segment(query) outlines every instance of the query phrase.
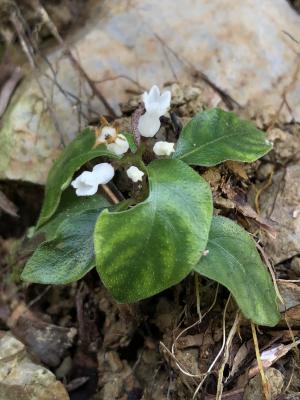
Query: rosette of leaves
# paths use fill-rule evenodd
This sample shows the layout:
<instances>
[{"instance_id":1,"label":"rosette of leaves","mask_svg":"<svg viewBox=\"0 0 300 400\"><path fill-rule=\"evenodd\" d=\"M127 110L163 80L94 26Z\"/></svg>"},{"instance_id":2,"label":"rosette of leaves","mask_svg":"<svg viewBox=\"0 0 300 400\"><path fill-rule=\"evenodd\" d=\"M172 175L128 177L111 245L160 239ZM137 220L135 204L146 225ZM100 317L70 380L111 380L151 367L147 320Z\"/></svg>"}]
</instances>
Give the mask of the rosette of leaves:
<instances>
[{"instance_id":1,"label":"rosette of leaves","mask_svg":"<svg viewBox=\"0 0 300 400\"><path fill-rule=\"evenodd\" d=\"M102 281L118 302L126 303L135 302L158 293L178 283L193 271L220 283L229 289L245 317L258 324L274 327L279 319L275 290L269 274L256 249L255 242L245 230L229 219L222 217L213 217L213 204L210 186L191 166L213 166L227 160L253 162L265 154L273 147L266 141L265 134L249 122L240 120L235 114L216 109L197 114L182 130L175 152L171 158L154 160L144 167L148 180L148 197L134 206L128 207L128 203L113 206L99 194L87 199L74 197L66 189L74 173L87 162L97 157L117 158L103 146L95 146L95 135L93 129L86 129L70 144L54 164L49 174L44 203L37 227L37 233L43 235L44 239L27 263L21 276L25 281L49 284L67 284L81 278L95 266ZM135 161L138 153L132 143L131 150ZM125 156L128 165L130 154ZM122 165L122 158L117 162Z\"/></svg>"}]
</instances>

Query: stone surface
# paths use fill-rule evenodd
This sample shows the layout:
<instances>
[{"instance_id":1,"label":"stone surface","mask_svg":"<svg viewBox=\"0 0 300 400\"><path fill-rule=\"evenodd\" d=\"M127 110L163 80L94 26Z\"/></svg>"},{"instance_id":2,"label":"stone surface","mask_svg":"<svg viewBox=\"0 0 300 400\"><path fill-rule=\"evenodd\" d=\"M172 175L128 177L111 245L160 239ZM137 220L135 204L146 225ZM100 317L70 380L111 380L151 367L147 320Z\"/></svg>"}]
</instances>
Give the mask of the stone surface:
<instances>
[{"instance_id":1,"label":"stone surface","mask_svg":"<svg viewBox=\"0 0 300 400\"><path fill-rule=\"evenodd\" d=\"M300 150L300 126L294 125L294 129L291 129L291 132L282 130L277 128L272 129L268 131L268 138L273 144L273 152L272 154L273 158L273 162L275 161L281 164L286 164L295 158L297 159L297 155L299 154Z\"/></svg>"},{"instance_id":2,"label":"stone surface","mask_svg":"<svg viewBox=\"0 0 300 400\"><path fill-rule=\"evenodd\" d=\"M266 377L268 380L270 386L271 400L275 400L279 394L280 394L284 384L284 377L280 372L274 368L270 368L265 371ZM249 382L246 387L244 394L243 400L264 400L265 398L263 394L262 386L261 381L261 377L259 374L252 378Z\"/></svg>"},{"instance_id":3,"label":"stone surface","mask_svg":"<svg viewBox=\"0 0 300 400\"><path fill-rule=\"evenodd\" d=\"M300 276L300 257L294 257L291 262L291 267L294 272L299 276Z\"/></svg>"},{"instance_id":4,"label":"stone surface","mask_svg":"<svg viewBox=\"0 0 300 400\"><path fill-rule=\"evenodd\" d=\"M27 353L24 345L8 332L0 332L0 400L62 400L68 400L69 396L61 382L57 381L54 374L45 368L33 362Z\"/></svg>"},{"instance_id":5,"label":"stone surface","mask_svg":"<svg viewBox=\"0 0 300 400\"><path fill-rule=\"evenodd\" d=\"M300 163L294 163L279 171L274 175L272 184L267 190L262 193L260 200L262 216L278 223L276 227L277 231L277 237L272 239L265 234L263 240L267 254L271 257L275 264L289 259L300 253L300 187L299 183L300 175Z\"/></svg>"},{"instance_id":6,"label":"stone surface","mask_svg":"<svg viewBox=\"0 0 300 400\"><path fill-rule=\"evenodd\" d=\"M128 100L128 90L141 92L155 83L161 86L166 82L177 80L181 82L200 81L199 75L195 77L195 70L203 71L213 83L228 92L239 104L273 115L279 109L284 92L290 108L284 106L280 114L281 119L288 121L293 117L296 121L300 121L300 82L296 75L298 44L290 38L300 38L300 16L283 0L247 0L240 2L233 0L181 0L179 11L172 0L153 0L122 2L113 0L104 2L90 1L87 6L90 10L90 18L68 38L68 44L86 72L113 108L119 114L119 103ZM97 95L93 94L90 87L62 50L58 49L47 55L53 69L41 64L42 75L36 74L44 91L43 95L36 80L30 77L26 78L17 91L3 119L0 134L0 178L20 179L44 184L51 163L59 154L61 141L67 142L85 125L107 111ZM217 94L216 104L220 101Z\"/></svg>"},{"instance_id":7,"label":"stone surface","mask_svg":"<svg viewBox=\"0 0 300 400\"><path fill-rule=\"evenodd\" d=\"M300 286L295 283L282 281L278 283L278 287L281 295L284 301L284 305L280 303L279 306L280 312L288 311L290 309L296 307L300 305Z\"/></svg>"}]
</instances>

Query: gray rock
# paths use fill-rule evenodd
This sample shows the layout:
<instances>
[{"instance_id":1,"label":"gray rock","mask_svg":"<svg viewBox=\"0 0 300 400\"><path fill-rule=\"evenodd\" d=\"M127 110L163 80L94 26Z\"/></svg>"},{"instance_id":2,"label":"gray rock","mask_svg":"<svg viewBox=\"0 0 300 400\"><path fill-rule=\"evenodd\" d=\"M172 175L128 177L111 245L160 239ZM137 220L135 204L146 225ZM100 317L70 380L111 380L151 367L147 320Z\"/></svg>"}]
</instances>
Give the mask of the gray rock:
<instances>
[{"instance_id":1,"label":"gray rock","mask_svg":"<svg viewBox=\"0 0 300 400\"><path fill-rule=\"evenodd\" d=\"M276 239L270 237L265 234L263 239L266 251L275 264L282 262L295 256L300 253L300 211L299 207L300 201L300 187L299 183L300 175L300 163L290 164L290 165L276 173L273 178L273 183L267 190L262 193L260 200L262 216L270 219L278 223L276 227L277 231L277 235Z\"/></svg>"},{"instance_id":2,"label":"gray rock","mask_svg":"<svg viewBox=\"0 0 300 400\"><path fill-rule=\"evenodd\" d=\"M290 37L300 38L300 18L285 0L246 0L242 2L214 0L182 0L178 11L171 0L152 0L124 2L111 1L89 3L89 20L68 38L68 44L81 65L114 110L119 113L119 103L128 100L128 90L142 91L155 83L161 86L166 82L175 81L188 82L201 80L198 75L194 79L196 69L204 72L212 82L227 92L239 103L267 115L274 115L278 110L282 101L282 93L288 88L286 98L289 108L283 107L279 117L285 121L300 120L300 81L293 80L298 60L298 45ZM90 86L61 49L56 49L47 56L53 68L40 64L41 74L35 74L43 88L43 95L35 78L29 77L20 86L3 118L0 133L0 178L19 179L44 184L51 164L61 150L61 142L69 142L91 119L96 120L102 114L107 114L107 110L97 95L93 94ZM220 100L211 98L211 107Z\"/></svg>"},{"instance_id":3,"label":"gray rock","mask_svg":"<svg viewBox=\"0 0 300 400\"><path fill-rule=\"evenodd\" d=\"M294 257L291 262L291 267L292 269L296 274L300 276L300 257Z\"/></svg>"},{"instance_id":4,"label":"gray rock","mask_svg":"<svg viewBox=\"0 0 300 400\"><path fill-rule=\"evenodd\" d=\"M0 332L0 400L54 400L68 400L69 396L61 382L57 381L54 374L45 368L33 362L27 353L24 345L8 332Z\"/></svg>"},{"instance_id":5,"label":"gray rock","mask_svg":"<svg viewBox=\"0 0 300 400\"><path fill-rule=\"evenodd\" d=\"M278 395L280 394L284 384L284 377L280 372L274 368L270 368L265 371L266 377L268 380L270 387L271 396L271 400L275 400ZM250 380L245 389L243 400L263 400L265 399L262 388L261 380L261 376L259 374Z\"/></svg>"}]
</instances>

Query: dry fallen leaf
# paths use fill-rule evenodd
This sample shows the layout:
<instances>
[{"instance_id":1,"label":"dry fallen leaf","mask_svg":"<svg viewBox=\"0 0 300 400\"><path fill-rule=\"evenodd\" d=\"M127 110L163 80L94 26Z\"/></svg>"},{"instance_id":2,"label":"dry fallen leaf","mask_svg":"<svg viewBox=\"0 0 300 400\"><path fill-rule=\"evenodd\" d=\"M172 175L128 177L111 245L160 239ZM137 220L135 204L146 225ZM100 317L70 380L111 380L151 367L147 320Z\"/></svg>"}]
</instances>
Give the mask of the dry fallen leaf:
<instances>
[{"instance_id":1,"label":"dry fallen leaf","mask_svg":"<svg viewBox=\"0 0 300 400\"><path fill-rule=\"evenodd\" d=\"M0 209L4 211L6 213L14 217L18 217L18 210L14 203L10 201L2 191L0 191Z\"/></svg>"},{"instance_id":2,"label":"dry fallen leaf","mask_svg":"<svg viewBox=\"0 0 300 400\"><path fill-rule=\"evenodd\" d=\"M235 175L243 180L248 180L248 176L246 172L246 165L239 162L233 161L226 161L225 164L226 167Z\"/></svg>"},{"instance_id":3,"label":"dry fallen leaf","mask_svg":"<svg viewBox=\"0 0 300 400\"><path fill-rule=\"evenodd\" d=\"M294 343L292 343L288 345L285 345L281 344L279 345L264 351L261 354L261 360L264 368L266 369L268 368L281 358L287 354L291 349L297 346L300 342L300 340L298 340ZM259 373L259 369L257 363L249 370L249 374L248 375L250 379Z\"/></svg>"}]
</instances>

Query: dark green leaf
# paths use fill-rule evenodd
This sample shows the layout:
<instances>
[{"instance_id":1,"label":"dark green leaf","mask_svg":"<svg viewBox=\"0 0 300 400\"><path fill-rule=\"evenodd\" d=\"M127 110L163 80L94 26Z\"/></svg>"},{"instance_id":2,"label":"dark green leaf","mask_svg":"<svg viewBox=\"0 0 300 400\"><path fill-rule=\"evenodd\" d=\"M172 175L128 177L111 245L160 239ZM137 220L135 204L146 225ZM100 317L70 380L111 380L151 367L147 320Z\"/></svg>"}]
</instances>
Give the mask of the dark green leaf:
<instances>
[{"instance_id":1,"label":"dark green leaf","mask_svg":"<svg viewBox=\"0 0 300 400\"><path fill-rule=\"evenodd\" d=\"M100 210L111 205L106 198L99 194L93 196L85 197L78 197L75 193L74 188L69 188L62 193L62 194L60 203L55 213L35 234L44 233L46 236L46 240L48 241L54 238L57 230L58 226L67 219L88 210L93 210L99 213L99 209Z\"/></svg>"},{"instance_id":2,"label":"dark green leaf","mask_svg":"<svg viewBox=\"0 0 300 400\"><path fill-rule=\"evenodd\" d=\"M278 311L275 292L272 281L257 251L256 246L254 241L247 232L233 221L224 217L213 217L207 248L209 252L208 256L203 256L194 269L200 274L216 281L228 288L234 297L245 317L260 325L274 326L278 323L280 316Z\"/></svg>"},{"instance_id":3,"label":"dark green leaf","mask_svg":"<svg viewBox=\"0 0 300 400\"><path fill-rule=\"evenodd\" d=\"M94 148L95 142L95 133L92 129L87 128L74 139L66 148L54 163L49 173L47 183L45 190L45 197L43 205L37 226L40 227L53 216L59 204L62 191L68 186L74 173L83 165L90 160L100 156L108 156L115 159L120 158L106 149L106 145L99 145Z\"/></svg>"},{"instance_id":4,"label":"dark green leaf","mask_svg":"<svg viewBox=\"0 0 300 400\"><path fill-rule=\"evenodd\" d=\"M212 199L210 187L195 171L179 160L155 160L148 167L148 173L150 185L150 195L145 201L130 209L122 212L109 212L105 210L99 218L96 225L94 237L97 269L105 285L119 302L134 302L155 294L179 282L188 275L199 258L206 246L212 215Z\"/></svg>"},{"instance_id":5,"label":"dark green leaf","mask_svg":"<svg viewBox=\"0 0 300 400\"><path fill-rule=\"evenodd\" d=\"M76 213L66 219L54 229L50 230L50 234L55 237L41 244L27 263L21 275L21 279L31 282L47 284L65 284L73 282L81 278L91 269L95 266L93 239L93 233L96 221L102 209L97 208L84 211L80 213Z\"/></svg>"},{"instance_id":6,"label":"dark green leaf","mask_svg":"<svg viewBox=\"0 0 300 400\"><path fill-rule=\"evenodd\" d=\"M216 165L226 160L230 160L248 162L253 162L267 153L271 150L272 146L266 139L264 132L260 131L251 123L247 121L239 119L234 113L224 111L220 109L211 109L211 110L200 113L193 118L184 128L179 138L173 158L179 159L191 165L210 166Z\"/></svg>"}]
</instances>

